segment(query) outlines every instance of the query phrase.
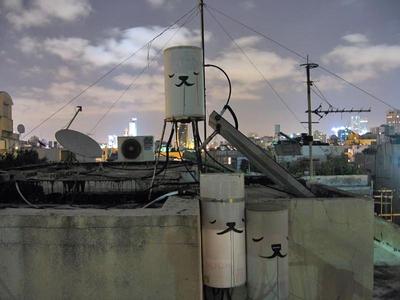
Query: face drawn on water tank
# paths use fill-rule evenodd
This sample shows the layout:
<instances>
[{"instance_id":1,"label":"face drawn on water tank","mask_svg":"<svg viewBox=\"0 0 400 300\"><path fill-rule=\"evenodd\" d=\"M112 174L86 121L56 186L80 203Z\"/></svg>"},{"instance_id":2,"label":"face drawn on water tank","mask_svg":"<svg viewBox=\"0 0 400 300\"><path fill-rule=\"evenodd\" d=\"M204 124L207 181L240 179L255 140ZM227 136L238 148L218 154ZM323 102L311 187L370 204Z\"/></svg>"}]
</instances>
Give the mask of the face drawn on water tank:
<instances>
[{"instance_id":1,"label":"face drawn on water tank","mask_svg":"<svg viewBox=\"0 0 400 300\"><path fill-rule=\"evenodd\" d=\"M168 121L179 121L204 120L205 116L204 109L204 86L202 60L202 52L201 48L192 46L178 46L169 48L164 51L164 71L165 93L165 119Z\"/></svg>"},{"instance_id":2,"label":"face drawn on water tank","mask_svg":"<svg viewBox=\"0 0 400 300\"><path fill-rule=\"evenodd\" d=\"M284 206L278 205L257 203L248 205L246 209L246 223L247 235L246 239L247 251L247 271L248 269L247 283L248 299L252 300L261 299L269 300L282 299L288 299L289 294L288 279L288 210Z\"/></svg>"},{"instance_id":3,"label":"face drawn on water tank","mask_svg":"<svg viewBox=\"0 0 400 300\"><path fill-rule=\"evenodd\" d=\"M216 288L227 288L239 286L244 284L246 280L245 236L244 201L244 179L243 174L202 174L200 178L201 202L203 265L203 280L205 285Z\"/></svg>"}]
</instances>

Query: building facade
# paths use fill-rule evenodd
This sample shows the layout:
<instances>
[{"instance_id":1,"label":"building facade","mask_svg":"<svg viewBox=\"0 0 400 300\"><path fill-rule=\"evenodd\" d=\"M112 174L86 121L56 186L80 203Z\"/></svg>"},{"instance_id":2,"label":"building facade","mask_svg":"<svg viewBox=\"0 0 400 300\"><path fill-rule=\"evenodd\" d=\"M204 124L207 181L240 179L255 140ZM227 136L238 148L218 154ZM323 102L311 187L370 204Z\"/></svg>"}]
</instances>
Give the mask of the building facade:
<instances>
[{"instance_id":1,"label":"building facade","mask_svg":"<svg viewBox=\"0 0 400 300\"><path fill-rule=\"evenodd\" d=\"M13 103L12 99L8 93L0 90L0 153L3 153L12 149L17 146L18 146L19 136L18 134L13 134L13 130L12 107Z\"/></svg>"}]
</instances>

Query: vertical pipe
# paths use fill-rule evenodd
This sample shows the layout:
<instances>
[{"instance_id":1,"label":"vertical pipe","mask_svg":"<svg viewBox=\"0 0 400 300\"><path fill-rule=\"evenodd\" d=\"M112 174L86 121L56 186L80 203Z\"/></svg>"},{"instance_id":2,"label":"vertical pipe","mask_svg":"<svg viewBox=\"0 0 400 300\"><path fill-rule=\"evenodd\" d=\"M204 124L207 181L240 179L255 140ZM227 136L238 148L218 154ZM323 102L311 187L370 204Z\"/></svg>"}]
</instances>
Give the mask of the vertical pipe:
<instances>
[{"instance_id":1,"label":"vertical pipe","mask_svg":"<svg viewBox=\"0 0 400 300\"><path fill-rule=\"evenodd\" d=\"M203 0L199 0L200 13L201 19L201 40L202 56L203 74L204 94L204 134L203 141L205 141L207 137L207 124L206 120L207 112L206 107L207 109L206 102L206 91L205 70L205 36L204 15L204 2ZM205 156L204 161L206 164L206 158Z\"/></svg>"},{"instance_id":2,"label":"vertical pipe","mask_svg":"<svg viewBox=\"0 0 400 300\"><path fill-rule=\"evenodd\" d=\"M308 134L310 138L312 135L312 126L311 97L311 83L312 85L310 78L310 66L308 62L308 55L307 58L307 64L306 68L307 78L307 91L308 111ZM312 147L312 141L309 141L309 175L311 179L313 175L313 168Z\"/></svg>"}]
</instances>

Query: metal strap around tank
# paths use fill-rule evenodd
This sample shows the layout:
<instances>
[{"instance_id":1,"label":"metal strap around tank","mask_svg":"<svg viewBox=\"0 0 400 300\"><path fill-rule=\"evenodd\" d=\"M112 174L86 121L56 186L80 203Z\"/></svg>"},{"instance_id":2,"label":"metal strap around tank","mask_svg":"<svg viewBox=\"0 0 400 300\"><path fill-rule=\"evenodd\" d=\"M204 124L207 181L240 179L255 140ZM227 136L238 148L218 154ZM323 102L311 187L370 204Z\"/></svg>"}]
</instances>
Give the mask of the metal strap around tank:
<instances>
[{"instance_id":1,"label":"metal strap around tank","mask_svg":"<svg viewBox=\"0 0 400 300\"><path fill-rule=\"evenodd\" d=\"M244 202L245 200L245 198L244 197L240 198L234 198L220 199L204 197L201 197L200 200L206 202L210 202L227 203L233 203Z\"/></svg>"}]
</instances>

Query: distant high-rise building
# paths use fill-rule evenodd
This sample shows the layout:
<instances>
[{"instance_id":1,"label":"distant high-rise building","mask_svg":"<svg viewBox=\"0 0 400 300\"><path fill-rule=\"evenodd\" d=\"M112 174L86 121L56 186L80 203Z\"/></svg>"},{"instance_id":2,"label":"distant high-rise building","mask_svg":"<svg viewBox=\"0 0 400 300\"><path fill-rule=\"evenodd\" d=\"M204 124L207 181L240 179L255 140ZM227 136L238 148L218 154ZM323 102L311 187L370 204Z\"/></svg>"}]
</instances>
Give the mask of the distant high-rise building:
<instances>
[{"instance_id":1,"label":"distant high-rise building","mask_svg":"<svg viewBox=\"0 0 400 300\"><path fill-rule=\"evenodd\" d=\"M362 135L368 132L368 120L364 119L360 119L362 118L358 115L353 115L355 116L351 116L351 122L350 129L356 133Z\"/></svg>"},{"instance_id":2,"label":"distant high-rise building","mask_svg":"<svg viewBox=\"0 0 400 300\"><path fill-rule=\"evenodd\" d=\"M344 128L346 129L339 129L337 132L337 136L340 142L343 143L347 138L350 133L351 132L349 128Z\"/></svg>"},{"instance_id":3,"label":"distant high-rise building","mask_svg":"<svg viewBox=\"0 0 400 300\"><path fill-rule=\"evenodd\" d=\"M13 127L12 110L13 102L10 96L7 92L0 91L0 153L4 152L14 147L18 141L18 135L13 133Z\"/></svg>"},{"instance_id":4,"label":"distant high-rise building","mask_svg":"<svg viewBox=\"0 0 400 300\"><path fill-rule=\"evenodd\" d=\"M388 111L386 115L386 124L394 127L394 131L397 133L400 133L400 110L390 110L392 111Z\"/></svg>"},{"instance_id":5,"label":"distant high-rise building","mask_svg":"<svg viewBox=\"0 0 400 300\"><path fill-rule=\"evenodd\" d=\"M188 124L180 123L178 127L178 134L179 148L182 149L187 148L189 147L188 132Z\"/></svg>"},{"instance_id":6,"label":"distant high-rise building","mask_svg":"<svg viewBox=\"0 0 400 300\"><path fill-rule=\"evenodd\" d=\"M324 133L318 130L315 130L313 134L314 141L315 140L317 140L322 142L325 143L327 142L327 135Z\"/></svg>"},{"instance_id":7,"label":"distant high-rise building","mask_svg":"<svg viewBox=\"0 0 400 300\"><path fill-rule=\"evenodd\" d=\"M129 121L128 134L130 136L137 136L137 123L136 125L137 118L131 118L130 123Z\"/></svg>"},{"instance_id":8,"label":"distant high-rise building","mask_svg":"<svg viewBox=\"0 0 400 300\"><path fill-rule=\"evenodd\" d=\"M276 140L280 140L280 133L281 129L280 128L280 124L275 124L274 127L274 139Z\"/></svg>"},{"instance_id":9,"label":"distant high-rise building","mask_svg":"<svg viewBox=\"0 0 400 300\"><path fill-rule=\"evenodd\" d=\"M392 110L388 112L387 111L386 118L386 122L388 125L399 124L400 124L400 110Z\"/></svg>"}]
</instances>

